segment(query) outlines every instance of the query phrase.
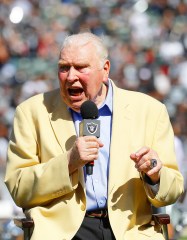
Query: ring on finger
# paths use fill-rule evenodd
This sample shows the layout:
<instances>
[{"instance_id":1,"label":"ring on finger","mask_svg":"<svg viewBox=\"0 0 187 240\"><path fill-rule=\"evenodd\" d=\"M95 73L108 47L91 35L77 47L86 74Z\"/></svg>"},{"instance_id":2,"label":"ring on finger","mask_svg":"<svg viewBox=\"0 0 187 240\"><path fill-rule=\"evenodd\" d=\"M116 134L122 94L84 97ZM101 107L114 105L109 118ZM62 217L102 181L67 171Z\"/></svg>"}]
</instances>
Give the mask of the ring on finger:
<instances>
[{"instance_id":1,"label":"ring on finger","mask_svg":"<svg viewBox=\"0 0 187 240\"><path fill-rule=\"evenodd\" d=\"M155 159L150 159L150 169L152 169L157 166L157 160Z\"/></svg>"}]
</instances>

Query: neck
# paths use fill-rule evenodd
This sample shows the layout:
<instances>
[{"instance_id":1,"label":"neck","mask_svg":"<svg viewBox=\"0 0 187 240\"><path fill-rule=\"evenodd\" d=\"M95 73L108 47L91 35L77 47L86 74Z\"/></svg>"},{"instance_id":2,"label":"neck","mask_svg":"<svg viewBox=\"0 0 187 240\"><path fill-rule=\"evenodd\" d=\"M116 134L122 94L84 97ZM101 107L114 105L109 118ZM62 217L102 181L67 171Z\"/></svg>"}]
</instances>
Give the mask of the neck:
<instances>
[{"instance_id":1,"label":"neck","mask_svg":"<svg viewBox=\"0 0 187 240\"><path fill-rule=\"evenodd\" d=\"M108 89L108 86L103 83L101 86L101 87L98 93L93 100L97 106L98 107L102 105L106 98Z\"/></svg>"}]
</instances>

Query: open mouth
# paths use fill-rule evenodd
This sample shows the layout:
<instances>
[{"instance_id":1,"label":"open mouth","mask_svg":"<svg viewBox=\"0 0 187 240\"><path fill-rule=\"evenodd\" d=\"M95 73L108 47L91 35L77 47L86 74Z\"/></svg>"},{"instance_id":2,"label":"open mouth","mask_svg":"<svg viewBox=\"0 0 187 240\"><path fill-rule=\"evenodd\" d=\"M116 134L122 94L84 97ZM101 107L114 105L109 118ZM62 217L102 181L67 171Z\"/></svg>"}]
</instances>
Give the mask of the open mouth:
<instances>
[{"instance_id":1,"label":"open mouth","mask_svg":"<svg viewBox=\"0 0 187 240\"><path fill-rule=\"evenodd\" d=\"M70 96L79 96L83 93L83 89L81 88L76 88L70 89L69 87L68 91Z\"/></svg>"}]
</instances>

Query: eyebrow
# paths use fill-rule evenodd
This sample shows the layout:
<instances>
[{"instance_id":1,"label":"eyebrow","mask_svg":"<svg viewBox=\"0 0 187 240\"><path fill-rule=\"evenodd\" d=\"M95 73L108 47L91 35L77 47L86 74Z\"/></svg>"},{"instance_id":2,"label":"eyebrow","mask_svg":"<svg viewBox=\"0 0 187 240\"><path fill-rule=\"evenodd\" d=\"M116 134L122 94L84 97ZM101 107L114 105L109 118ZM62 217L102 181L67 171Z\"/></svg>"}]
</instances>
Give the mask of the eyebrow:
<instances>
[{"instance_id":1,"label":"eyebrow","mask_svg":"<svg viewBox=\"0 0 187 240\"><path fill-rule=\"evenodd\" d=\"M60 65L65 64L67 63L63 62L63 60L59 60L58 63Z\"/></svg>"},{"instance_id":2,"label":"eyebrow","mask_svg":"<svg viewBox=\"0 0 187 240\"><path fill-rule=\"evenodd\" d=\"M91 64L86 62L81 62L73 64L67 63L69 62L64 62L63 60L59 60L58 63L58 65L64 66L62 65L66 65L70 66L68 65L81 66L88 66Z\"/></svg>"}]
</instances>

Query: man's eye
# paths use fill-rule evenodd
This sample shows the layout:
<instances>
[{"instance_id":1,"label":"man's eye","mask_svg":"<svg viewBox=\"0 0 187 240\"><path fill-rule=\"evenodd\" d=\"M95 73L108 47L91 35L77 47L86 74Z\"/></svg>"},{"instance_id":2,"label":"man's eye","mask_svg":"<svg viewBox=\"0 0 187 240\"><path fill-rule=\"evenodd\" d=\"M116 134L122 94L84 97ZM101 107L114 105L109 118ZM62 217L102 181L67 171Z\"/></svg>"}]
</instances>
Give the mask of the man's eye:
<instances>
[{"instance_id":1,"label":"man's eye","mask_svg":"<svg viewBox=\"0 0 187 240\"><path fill-rule=\"evenodd\" d=\"M87 69L87 67L85 66L80 66L76 67L76 70L82 73L84 73Z\"/></svg>"},{"instance_id":2,"label":"man's eye","mask_svg":"<svg viewBox=\"0 0 187 240\"><path fill-rule=\"evenodd\" d=\"M59 66L59 71L62 72L67 72L69 70L69 66Z\"/></svg>"}]
</instances>

